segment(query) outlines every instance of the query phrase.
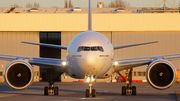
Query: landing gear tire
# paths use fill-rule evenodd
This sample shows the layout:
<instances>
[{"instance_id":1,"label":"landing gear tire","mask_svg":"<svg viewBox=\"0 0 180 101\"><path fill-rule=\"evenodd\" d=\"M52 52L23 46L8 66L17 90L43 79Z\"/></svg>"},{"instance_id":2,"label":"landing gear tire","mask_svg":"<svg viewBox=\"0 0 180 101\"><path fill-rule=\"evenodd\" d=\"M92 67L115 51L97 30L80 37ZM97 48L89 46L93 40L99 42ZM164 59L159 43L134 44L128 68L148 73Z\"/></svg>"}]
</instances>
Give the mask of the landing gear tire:
<instances>
[{"instance_id":1,"label":"landing gear tire","mask_svg":"<svg viewBox=\"0 0 180 101\"><path fill-rule=\"evenodd\" d=\"M90 96L89 91L89 89L86 89L86 93L85 96L88 97Z\"/></svg>"},{"instance_id":2,"label":"landing gear tire","mask_svg":"<svg viewBox=\"0 0 180 101\"><path fill-rule=\"evenodd\" d=\"M134 86L132 86L132 95L136 95L136 87Z\"/></svg>"},{"instance_id":3,"label":"landing gear tire","mask_svg":"<svg viewBox=\"0 0 180 101\"><path fill-rule=\"evenodd\" d=\"M124 78L122 74L118 72L119 75L124 79L126 83L126 87L124 86L122 86L122 95L126 95L126 93L131 93L132 95L136 95L136 87L135 86L131 86L132 84L132 69L127 69L126 74L127 79Z\"/></svg>"},{"instance_id":4,"label":"landing gear tire","mask_svg":"<svg viewBox=\"0 0 180 101\"><path fill-rule=\"evenodd\" d=\"M44 95L48 95L49 94L48 91L48 87L46 87L48 86L44 87Z\"/></svg>"},{"instance_id":5,"label":"landing gear tire","mask_svg":"<svg viewBox=\"0 0 180 101\"><path fill-rule=\"evenodd\" d=\"M96 97L96 93L95 89L92 89L92 97Z\"/></svg>"},{"instance_id":6,"label":"landing gear tire","mask_svg":"<svg viewBox=\"0 0 180 101\"><path fill-rule=\"evenodd\" d=\"M122 86L122 95L126 95L126 87L124 86Z\"/></svg>"},{"instance_id":7,"label":"landing gear tire","mask_svg":"<svg viewBox=\"0 0 180 101\"><path fill-rule=\"evenodd\" d=\"M54 89L54 94L55 96L59 95L58 89L57 85Z\"/></svg>"}]
</instances>

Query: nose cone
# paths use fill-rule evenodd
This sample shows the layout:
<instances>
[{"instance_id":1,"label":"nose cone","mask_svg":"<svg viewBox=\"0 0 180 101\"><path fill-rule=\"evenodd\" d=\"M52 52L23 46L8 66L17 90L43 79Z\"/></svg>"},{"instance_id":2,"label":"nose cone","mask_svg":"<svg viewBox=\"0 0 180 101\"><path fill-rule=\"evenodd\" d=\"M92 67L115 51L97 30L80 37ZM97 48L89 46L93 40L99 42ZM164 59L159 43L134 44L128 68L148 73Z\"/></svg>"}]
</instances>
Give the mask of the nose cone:
<instances>
[{"instance_id":1,"label":"nose cone","mask_svg":"<svg viewBox=\"0 0 180 101\"><path fill-rule=\"evenodd\" d=\"M82 58L83 58L83 62L84 66L88 68L88 69L92 69L96 67L98 61L98 57L97 54L93 53L87 53L89 54L85 54Z\"/></svg>"},{"instance_id":2,"label":"nose cone","mask_svg":"<svg viewBox=\"0 0 180 101\"><path fill-rule=\"evenodd\" d=\"M98 66L98 55L95 53L87 52L89 53L83 54L81 58L79 58L79 62L78 67L80 68L81 72L78 72L82 75L96 75L96 73Z\"/></svg>"}]
</instances>

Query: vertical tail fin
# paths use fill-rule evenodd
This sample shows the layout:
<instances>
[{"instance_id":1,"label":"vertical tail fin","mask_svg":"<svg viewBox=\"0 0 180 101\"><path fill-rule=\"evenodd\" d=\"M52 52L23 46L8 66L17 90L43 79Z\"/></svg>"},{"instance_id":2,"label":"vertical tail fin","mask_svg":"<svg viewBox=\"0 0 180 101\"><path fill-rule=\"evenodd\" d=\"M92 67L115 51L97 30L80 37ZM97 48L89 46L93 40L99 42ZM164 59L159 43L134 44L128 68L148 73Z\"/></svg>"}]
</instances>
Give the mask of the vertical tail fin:
<instances>
[{"instance_id":1,"label":"vertical tail fin","mask_svg":"<svg viewBox=\"0 0 180 101\"><path fill-rule=\"evenodd\" d=\"M91 31L92 29L92 20L91 7L91 0L89 0L89 4L88 13L88 30Z\"/></svg>"}]
</instances>

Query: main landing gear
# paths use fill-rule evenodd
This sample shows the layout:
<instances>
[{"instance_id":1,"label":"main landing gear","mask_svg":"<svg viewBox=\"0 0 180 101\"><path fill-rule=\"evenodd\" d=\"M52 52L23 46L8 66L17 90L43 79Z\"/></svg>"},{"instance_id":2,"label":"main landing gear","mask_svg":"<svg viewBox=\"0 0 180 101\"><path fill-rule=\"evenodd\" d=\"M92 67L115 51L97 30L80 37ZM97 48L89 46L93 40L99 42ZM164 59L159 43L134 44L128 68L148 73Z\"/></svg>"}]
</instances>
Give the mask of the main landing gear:
<instances>
[{"instance_id":1,"label":"main landing gear","mask_svg":"<svg viewBox=\"0 0 180 101\"><path fill-rule=\"evenodd\" d=\"M48 79L49 87L47 86L44 87L44 95L46 95L53 94L57 96L58 95L59 95L58 87L56 86L54 86L55 81L55 77L58 77L62 74L60 73L53 72L55 71L50 69L48 70L49 78ZM58 75L55 75L56 74Z\"/></svg>"},{"instance_id":2,"label":"main landing gear","mask_svg":"<svg viewBox=\"0 0 180 101\"><path fill-rule=\"evenodd\" d=\"M85 96L86 97L90 97L91 94L92 97L96 97L96 93L95 89L92 89L93 85L92 83L93 79L93 75L92 77L89 77L87 78L88 82L90 82L89 85L89 89L86 89ZM89 79L90 80L88 80L88 79Z\"/></svg>"},{"instance_id":3,"label":"main landing gear","mask_svg":"<svg viewBox=\"0 0 180 101\"><path fill-rule=\"evenodd\" d=\"M59 95L58 88L56 85L54 88L54 84L49 84L49 88L48 86L44 87L44 95L49 95L49 93L52 94L57 95L55 96Z\"/></svg>"},{"instance_id":4,"label":"main landing gear","mask_svg":"<svg viewBox=\"0 0 180 101\"><path fill-rule=\"evenodd\" d=\"M122 86L122 95L126 95L126 93L131 93L132 95L136 95L136 87L135 86L131 86L132 82L132 69L128 69L126 72L127 80L118 72L121 77L126 81L126 86Z\"/></svg>"}]
</instances>

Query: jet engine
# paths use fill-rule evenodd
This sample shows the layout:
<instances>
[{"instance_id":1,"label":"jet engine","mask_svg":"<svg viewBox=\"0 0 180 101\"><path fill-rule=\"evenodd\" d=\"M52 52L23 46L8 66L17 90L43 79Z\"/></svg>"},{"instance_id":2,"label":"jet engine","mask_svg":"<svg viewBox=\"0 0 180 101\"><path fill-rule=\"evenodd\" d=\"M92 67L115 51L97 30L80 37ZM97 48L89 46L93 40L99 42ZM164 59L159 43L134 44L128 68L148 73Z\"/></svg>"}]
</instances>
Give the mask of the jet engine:
<instances>
[{"instance_id":1,"label":"jet engine","mask_svg":"<svg viewBox=\"0 0 180 101\"><path fill-rule=\"evenodd\" d=\"M156 59L158 60L155 60L148 65L146 72L146 77L149 84L153 87L157 89L166 89L170 87L176 80L177 75L176 70L176 69L173 65L172 63L167 60L160 59Z\"/></svg>"},{"instance_id":2,"label":"jet engine","mask_svg":"<svg viewBox=\"0 0 180 101\"><path fill-rule=\"evenodd\" d=\"M15 60L11 62L6 66L4 74L4 79L7 84L12 88L18 90L26 89L28 87L32 84L34 76L34 74L33 76L34 72L33 68L27 61L23 60Z\"/></svg>"}]
</instances>

